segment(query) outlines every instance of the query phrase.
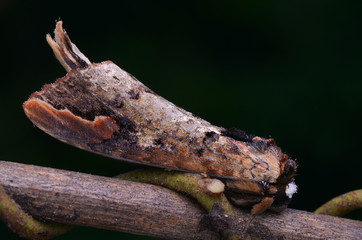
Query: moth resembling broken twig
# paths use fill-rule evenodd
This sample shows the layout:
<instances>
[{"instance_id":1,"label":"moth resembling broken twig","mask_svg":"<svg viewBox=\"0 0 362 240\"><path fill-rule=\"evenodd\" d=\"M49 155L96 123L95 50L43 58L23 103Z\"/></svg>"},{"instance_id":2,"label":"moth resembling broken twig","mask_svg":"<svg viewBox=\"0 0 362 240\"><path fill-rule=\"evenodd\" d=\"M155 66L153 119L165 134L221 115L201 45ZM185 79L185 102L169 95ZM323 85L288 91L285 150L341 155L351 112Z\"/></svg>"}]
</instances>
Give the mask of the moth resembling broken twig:
<instances>
[{"instance_id":1,"label":"moth resembling broken twig","mask_svg":"<svg viewBox=\"0 0 362 240\"><path fill-rule=\"evenodd\" d=\"M91 63L70 40L59 21L56 26L54 40L47 34L47 40L59 61L68 72L66 76L57 80L54 84L46 85L38 92L33 93L23 106L26 114L33 123L48 134L64 142L88 151L123 161L164 168L203 174L220 179L226 185L225 194L234 204L244 207L251 206L253 215L269 209L280 211L286 208L297 189L294 180L297 166L295 161L282 152L273 139L261 138L237 129L225 129L214 125L180 108L153 92L134 77L110 61L99 63Z\"/></svg>"}]
</instances>

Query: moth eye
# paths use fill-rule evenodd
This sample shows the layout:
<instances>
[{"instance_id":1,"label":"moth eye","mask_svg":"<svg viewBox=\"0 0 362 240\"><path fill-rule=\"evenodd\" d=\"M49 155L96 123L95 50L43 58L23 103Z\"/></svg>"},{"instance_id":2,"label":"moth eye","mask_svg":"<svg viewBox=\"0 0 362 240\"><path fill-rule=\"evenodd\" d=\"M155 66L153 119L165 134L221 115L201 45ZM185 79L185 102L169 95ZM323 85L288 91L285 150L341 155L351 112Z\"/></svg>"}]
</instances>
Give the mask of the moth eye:
<instances>
[{"instance_id":1,"label":"moth eye","mask_svg":"<svg viewBox=\"0 0 362 240\"><path fill-rule=\"evenodd\" d=\"M262 184L264 192L267 192L270 188L270 184L268 182L264 181L262 181Z\"/></svg>"}]
</instances>

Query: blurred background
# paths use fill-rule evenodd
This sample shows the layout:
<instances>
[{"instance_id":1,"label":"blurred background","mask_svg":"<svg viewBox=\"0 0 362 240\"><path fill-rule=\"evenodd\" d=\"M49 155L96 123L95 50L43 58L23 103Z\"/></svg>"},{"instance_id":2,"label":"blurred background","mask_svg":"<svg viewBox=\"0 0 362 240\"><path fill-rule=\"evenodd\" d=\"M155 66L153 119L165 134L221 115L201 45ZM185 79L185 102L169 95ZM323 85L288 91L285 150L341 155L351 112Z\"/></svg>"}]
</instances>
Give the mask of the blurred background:
<instances>
[{"instance_id":1,"label":"blurred background","mask_svg":"<svg viewBox=\"0 0 362 240\"><path fill-rule=\"evenodd\" d=\"M22 105L32 92L40 90L43 84L53 82L66 73L54 56L45 40L45 33L52 33L57 19L63 20L63 25L73 41L92 62L110 60L132 74L157 93L179 106L219 126L235 127L260 136L273 137L281 148L297 160L299 167L296 182L300 188L289 207L304 210L313 211L332 197L361 187L362 103L362 66L361 3L351 3L347 1L259 1L255 2L237 1L94 1L36 1L0 0L1 68L0 159L106 176L113 176L134 166L91 154L59 142L32 125L23 112ZM138 236L110 231L79 227L56 239L146 239ZM20 239L0 222L1 239ZM362 220L362 211L347 215L352 218Z\"/></svg>"}]
</instances>

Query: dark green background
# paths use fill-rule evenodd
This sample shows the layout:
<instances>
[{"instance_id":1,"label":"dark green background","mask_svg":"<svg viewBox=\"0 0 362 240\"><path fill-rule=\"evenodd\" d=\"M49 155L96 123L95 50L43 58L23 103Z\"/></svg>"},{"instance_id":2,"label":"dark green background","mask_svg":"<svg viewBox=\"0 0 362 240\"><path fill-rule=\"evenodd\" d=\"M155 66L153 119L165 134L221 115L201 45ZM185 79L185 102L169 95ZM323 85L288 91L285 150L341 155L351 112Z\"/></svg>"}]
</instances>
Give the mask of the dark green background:
<instances>
[{"instance_id":1,"label":"dark green background","mask_svg":"<svg viewBox=\"0 0 362 240\"><path fill-rule=\"evenodd\" d=\"M264 137L272 136L283 150L296 158L299 165L297 181L299 189L290 206L294 208L311 211L332 197L361 187L361 173L362 53L362 5L345 1L249 1L180 1L176 3L172 1L83 1L2 1L0 3L1 33L1 118L0 159L108 176L130 169L129 165L94 155L64 144L52 138L33 126L23 113L22 104L32 92L39 90L43 84L52 82L66 74L54 57L45 40L45 34L53 31L56 19L63 19L65 28L79 48L94 62L110 60L134 75L154 91L167 99L216 125L227 127L236 127ZM127 234L87 228L78 228L57 239L107 239L138 238ZM0 229L1 239L18 239L1 222ZM362 219L360 211L350 216L357 219Z\"/></svg>"}]
</instances>

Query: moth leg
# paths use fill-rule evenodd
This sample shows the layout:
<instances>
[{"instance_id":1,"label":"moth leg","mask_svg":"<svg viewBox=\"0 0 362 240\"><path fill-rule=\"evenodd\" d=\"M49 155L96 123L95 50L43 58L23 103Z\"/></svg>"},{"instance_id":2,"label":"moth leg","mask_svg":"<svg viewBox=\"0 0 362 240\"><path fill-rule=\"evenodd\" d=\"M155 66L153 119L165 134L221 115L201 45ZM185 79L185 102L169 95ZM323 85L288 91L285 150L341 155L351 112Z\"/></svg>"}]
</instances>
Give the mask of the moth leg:
<instances>
[{"instance_id":1,"label":"moth leg","mask_svg":"<svg viewBox=\"0 0 362 240\"><path fill-rule=\"evenodd\" d=\"M266 197L264 198L258 203L254 205L253 206L251 212L253 215L261 213L270 208L274 201L274 197L270 196L271 197Z\"/></svg>"},{"instance_id":2,"label":"moth leg","mask_svg":"<svg viewBox=\"0 0 362 240\"><path fill-rule=\"evenodd\" d=\"M0 219L4 221L11 230L15 233L21 236L29 239L40 240L45 240L53 238L62 234L68 231L73 228L73 226L52 222L43 222L35 219L31 216L22 210L20 206L12 199L7 194L4 188L0 186Z\"/></svg>"}]
</instances>

